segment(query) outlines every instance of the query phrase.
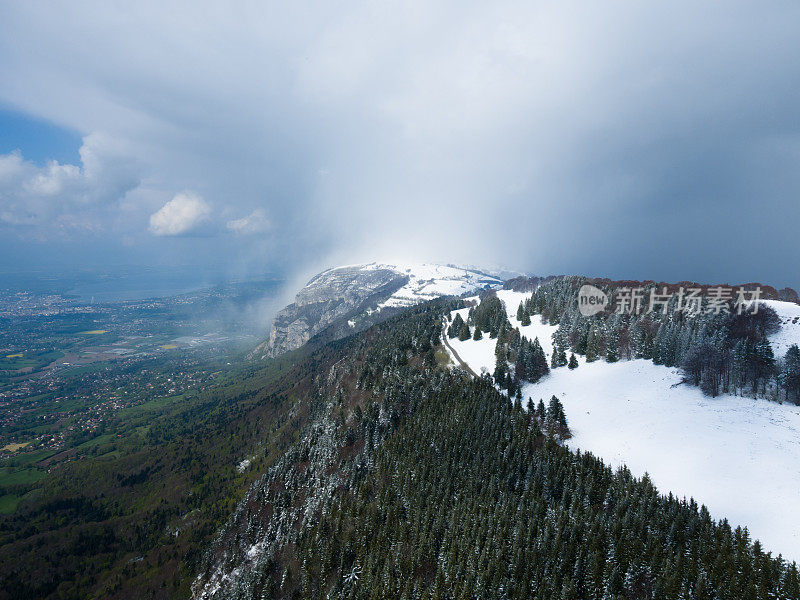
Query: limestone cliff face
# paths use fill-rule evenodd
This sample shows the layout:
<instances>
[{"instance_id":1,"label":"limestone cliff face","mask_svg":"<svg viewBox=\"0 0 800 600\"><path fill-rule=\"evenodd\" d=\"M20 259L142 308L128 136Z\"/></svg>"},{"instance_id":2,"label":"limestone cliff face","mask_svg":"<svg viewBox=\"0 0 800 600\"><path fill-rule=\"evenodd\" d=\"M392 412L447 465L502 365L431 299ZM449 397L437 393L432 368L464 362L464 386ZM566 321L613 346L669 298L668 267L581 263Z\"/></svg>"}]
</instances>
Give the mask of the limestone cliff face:
<instances>
[{"instance_id":1,"label":"limestone cliff face","mask_svg":"<svg viewBox=\"0 0 800 600\"><path fill-rule=\"evenodd\" d=\"M331 339L337 339L365 328L396 313L404 308L442 295L457 294L489 286L496 287L502 283L498 277L475 269L441 265L372 264L333 268L316 275L297 294L294 302L283 309L276 315L267 340L256 348L252 356L265 358L274 357L301 346L314 336L326 330Z\"/></svg>"},{"instance_id":2,"label":"limestone cliff face","mask_svg":"<svg viewBox=\"0 0 800 600\"><path fill-rule=\"evenodd\" d=\"M376 309L378 304L406 283L408 278L391 269L377 269L366 271L359 267L343 267L329 270L317 275L298 293L294 302L280 311L274 319L268 340L257 348L256 354L265 357L274 357L303 345L312 337L336 322L359 316L363 312ZM356 328L345 323L352 331Z\"/></svg>"}]
</instances>

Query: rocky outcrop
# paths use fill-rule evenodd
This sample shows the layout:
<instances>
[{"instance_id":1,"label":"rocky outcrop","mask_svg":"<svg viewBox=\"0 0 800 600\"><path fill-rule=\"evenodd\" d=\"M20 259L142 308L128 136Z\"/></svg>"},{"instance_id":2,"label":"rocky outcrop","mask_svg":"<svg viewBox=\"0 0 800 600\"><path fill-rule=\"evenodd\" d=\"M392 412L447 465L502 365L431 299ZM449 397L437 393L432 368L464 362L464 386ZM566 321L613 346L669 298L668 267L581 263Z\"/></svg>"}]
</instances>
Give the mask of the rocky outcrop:
<instances>
[{"instance_id":1,"label":"rocky outcrop","mask_svg":"<svg viewBox=\"0 0 800 600\"><path fill-rule=\"evenodd\" d=\"M331 339L337 339L361 330L400 311L404 308L442 295L459 294L481 288L498 286L503 282L497 276L474 269L440 265L394 265L373 263L369 264L333 268L316 275L297 294L294 302L279 312L274 319L268 339L253 351L253 357L270 358L298 348L323 331Z\"/></svg>"},{"instance_id":2,"label":"rocky outcrop","mask_svg":"<svg viewBox=\"0 0 800 600\"><path fill-rule=\"evenodd\" d=\"M362 267L341 267L323 272L313 278L297 295L295 301L280 311L274 319L268 339L256 349L255 354L265 358L274 357L303 345L312 337L338 321L346 320L370 309L370 304L376 305L407 283L408 278L391 269L377 269L365 271Z\"/></svg>"}]
</instances>

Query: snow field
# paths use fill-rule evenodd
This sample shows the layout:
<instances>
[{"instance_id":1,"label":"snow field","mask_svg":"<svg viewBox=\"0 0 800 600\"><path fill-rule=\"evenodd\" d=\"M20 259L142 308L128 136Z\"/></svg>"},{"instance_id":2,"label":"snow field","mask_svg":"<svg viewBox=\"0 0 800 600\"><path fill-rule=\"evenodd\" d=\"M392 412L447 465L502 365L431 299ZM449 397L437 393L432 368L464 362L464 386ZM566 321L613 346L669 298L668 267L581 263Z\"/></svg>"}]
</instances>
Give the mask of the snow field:
<instances>
[{"instance_id":1,"label":"snow field","mask_svg":"<svg viewBox=\"0 0 800 600\"><path fill-rule=\"evenodd\" d=\"M759 539L767 550L791 560L800 560L800 512L795 508L800 495L800 407L727 395L706 399L698 389L682 384L679 371L643 360L587 363L581 356L579 369L558 368L540 382L523 386L523 399L545 400L555 394L563 403L573 436L567 446L591 452L615 467L625 464L636 477L647 473L661 492L694 499L707 507L715 519L727 518L732 526L747 526L753 539ZM521 328L515 314L520 301L529 294L500 290L497 295L504 301L510 321L530 340L537 336L548 358L552 350L551 336L556 327L541 323L540 315L533 316L531 326ZM776 355L782 357L789 345L800 340L800 306L785 302L765 301L781 315L783 326L771 339ZM455 351L473 370L493 372L495 341L486 336L481 340L449 340ZM462 309L458 311L466 319L468 309Z\"/></svg>"}]
</instances>

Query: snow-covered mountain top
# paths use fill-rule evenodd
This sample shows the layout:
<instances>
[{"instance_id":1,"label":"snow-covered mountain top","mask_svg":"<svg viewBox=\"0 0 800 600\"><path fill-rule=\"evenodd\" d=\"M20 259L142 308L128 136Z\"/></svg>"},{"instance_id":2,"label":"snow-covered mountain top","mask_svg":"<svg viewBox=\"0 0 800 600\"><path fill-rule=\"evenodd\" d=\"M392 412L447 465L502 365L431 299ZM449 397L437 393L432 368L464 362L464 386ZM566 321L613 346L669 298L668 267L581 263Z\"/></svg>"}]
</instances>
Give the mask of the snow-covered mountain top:
<instances>
[{"instance_id":1,"label":"snow-covered mountain top","mask_svg":"<svg viewBox=\"0 0 800 600\"><path fill-rule=\"evenodd\" d=\"M342 266L327 270L321 275L343 270L350 271L357 269L366 272L388 270L409 278L408 282L397 290L388 298L379 304L377 308L411 306L446 295L459 295L489 286L498 287L504 283L500 273L472 267L426 263L414 263L399 261L393 261L389 263L376 262L366 264Z\"/></svg>"},{"instance_id":2,"label":"snow-covered mountain top","mask_svg":"<svg viewBox=\"0 0 800 600\"><path fill-rule=\"evenodd\" d=\"M303 345L314 336L326 330L330 339L336 339L366 328L400 309L418 304L446 295L458 295L487 287L501 287L504 273L486 271L471 267L397 261L341 266L325 270L312 278L297 293L294 301L279 312L274 319L268 339L254 350L253 356L273 357Z\"/></svg>"}]
</instances>

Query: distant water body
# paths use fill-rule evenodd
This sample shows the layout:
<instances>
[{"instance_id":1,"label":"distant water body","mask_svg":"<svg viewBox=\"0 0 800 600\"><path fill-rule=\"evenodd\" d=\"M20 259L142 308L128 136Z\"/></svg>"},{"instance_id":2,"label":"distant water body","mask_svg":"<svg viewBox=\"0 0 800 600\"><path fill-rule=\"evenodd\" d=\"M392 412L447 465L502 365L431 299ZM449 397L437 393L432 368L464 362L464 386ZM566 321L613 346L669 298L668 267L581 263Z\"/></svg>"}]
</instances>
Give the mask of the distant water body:
<instances>
[{"instance_id":1,"label":"distant water body","mask_svg":"<svg viewBox=\"0 0 800 600\"><path fill-rule=\"evenodd\" d=\"M212 277L197 269L160 270L133 271L100 276L78 281L65 293L79 297L81 301L100 303L107 303L142 300L150 298L158 298L174 296L193 292L225 282L223 277Z\"/></svg>"},{"instance_id":2,"label":"distant water body","mask_svg":"<svg viewBox=\"0 0 800 600\"><path fill-rule=\"evenodd\" d=\"M211 285L199 283L180 286L170 282L159 285L147 284L125 283L120 286L120 282L104 283L88 283L84 285L80 285L68 290L67 294L78 297L81 301L99 303L111 303L169 297L194 292Z\"/></svg>"},{"instance_id":3,"label":"distant water body","mask_svg":"<svg viewBox=\"0 0 800 600\"><path fill-rule=\"evenodd\" d=\"M0 288L31 291L38 293L54 293L74 296L82 302L109 303L167 297L193 292L226 282L226 278L218 275L210 275L198 269L177 268L173 269L132 269L103 273L81 271L73 273L48 274L42 273L26 273L0 274Z\"/></svg>"}]
</instances>

